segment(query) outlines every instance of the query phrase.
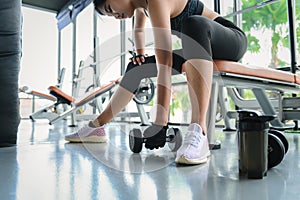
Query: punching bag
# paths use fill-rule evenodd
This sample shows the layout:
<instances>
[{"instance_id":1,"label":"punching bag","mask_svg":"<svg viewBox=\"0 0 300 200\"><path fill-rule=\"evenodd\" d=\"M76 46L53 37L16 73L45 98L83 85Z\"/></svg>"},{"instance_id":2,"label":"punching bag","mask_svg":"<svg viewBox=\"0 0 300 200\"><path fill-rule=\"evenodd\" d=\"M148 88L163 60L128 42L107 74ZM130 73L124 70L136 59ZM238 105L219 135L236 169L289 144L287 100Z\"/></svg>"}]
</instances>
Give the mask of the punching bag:
<instances>
[{"instance_id":1,"label":"punching bag","mask_svg":"<svg viewBox=\"0 0 300 200\"><path fill-rule=\"evenodd\" d=\"M21 46L21 0L1 0L0 9L0 147L12 146L16 144L17 140L18 127L20 122L19 104L18 91L18 83L20 66Z\"/></svg>"}]
</instances>

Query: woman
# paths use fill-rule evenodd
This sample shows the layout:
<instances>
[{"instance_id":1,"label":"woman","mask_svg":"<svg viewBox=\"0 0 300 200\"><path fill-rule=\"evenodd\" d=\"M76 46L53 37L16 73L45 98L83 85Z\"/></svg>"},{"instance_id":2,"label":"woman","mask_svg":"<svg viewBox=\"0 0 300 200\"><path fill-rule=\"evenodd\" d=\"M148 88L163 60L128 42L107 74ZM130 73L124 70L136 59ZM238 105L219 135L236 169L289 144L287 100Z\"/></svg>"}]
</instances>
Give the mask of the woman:
<instances>
[{"instance_id":1,"label":"woman","mask_svg":"<svg viewBox=\"0 0 300 200\"><path fill-rule=\"evenodd\" d=\"M175 73L181 73L183 64L186 73L190 98L192 107L192 112L191 123L188 128L183 144L177 152L176 159L176 163L193 164L200 164L206 162L210 154L207 136L206 118L211 90L213 70L213 59L223 59L237 61L244 55L247 45L247 40L245 34L236 26L232 23L219 16L219 14L209 9L200 0L94 0L95 9L102 15L114 16L117 19L123 19L135 16L135 24L134 28L136 55L129 64L120 86L112 98L107 108L102 112L98 118L91 122L76 133L66 136L66 140L73 142L79 141L83 142L94 141L96 137L100 143L106 140L103 125L109 122L117 114L122 110L127 103L131 100L139 82L144 77L148 77L157 76L157 98L156 115L153 121L153 125L147 128L144 132L144 137L147 137L146 148L152 149L164 146L168 120L169 106L171 91L171 76ZM155 57L145 57L144 28L147 17L150 19L153 29L155 48ZM182 52L172 51L171 34L175 34L181 38L182 42Z\"/></svg>"}]
</instances>

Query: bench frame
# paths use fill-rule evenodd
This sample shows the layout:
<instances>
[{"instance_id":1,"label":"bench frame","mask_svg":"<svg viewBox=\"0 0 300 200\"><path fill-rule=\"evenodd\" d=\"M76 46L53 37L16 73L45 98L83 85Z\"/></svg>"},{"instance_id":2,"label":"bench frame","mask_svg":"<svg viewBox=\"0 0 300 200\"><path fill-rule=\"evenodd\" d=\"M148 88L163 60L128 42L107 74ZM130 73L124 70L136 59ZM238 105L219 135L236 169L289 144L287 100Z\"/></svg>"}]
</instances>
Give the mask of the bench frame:
<instances>
[{"instance_id":1,"label":"bench frame","mask_svg":"<svg viewBox=\"0 0 300 200\"><path fill-rule=\"evenodd\" d=\"M281 112L276 112L281 106L281 97L278 100L271 100L267 97L266 92L268 90L277 91L281 96L285 93L299 93L300 89L299 81L299 77L294 74L288 72L273 70L275 69L253 67L234 62L220 60L215 62L214 70L214 74L211 92L210 103L208 110L207 119L208 124L207 125L210 144L215 140L215 124L217 105L219 102L224 118L226 127L232 130L236 128L230 122L228 114L228 102L226 102L226 95L223 91L224 88L232 88L251 89L255 95L256 101L255 102L266 115L277 115L278 117L269 123L275 128L282 129L291 128L291 126L287 126L286 124L282 123ZM96 99L103 94L109 91L120 82L121 78L120 78L104 86L98 88L90 94L86 96L81 100L77 100L72 97L67 95L70 101L71 108L60 114L58 114L49 118L49 123L53 124L69 115L72 115L72 125L76 124L76 111L83 105L91 101ZM149 124L149 120L147 115L144 110L142 105L137 105L142 124ZM55 93L65 97L66 95L57 88L52 87L50 91L55 91ZM38 112L38 116L47 109L43 109ZM48 107L48 109L54 106L54 104ZM31 117L33 117L35 113Z\"/></svg>"}]
</instances>

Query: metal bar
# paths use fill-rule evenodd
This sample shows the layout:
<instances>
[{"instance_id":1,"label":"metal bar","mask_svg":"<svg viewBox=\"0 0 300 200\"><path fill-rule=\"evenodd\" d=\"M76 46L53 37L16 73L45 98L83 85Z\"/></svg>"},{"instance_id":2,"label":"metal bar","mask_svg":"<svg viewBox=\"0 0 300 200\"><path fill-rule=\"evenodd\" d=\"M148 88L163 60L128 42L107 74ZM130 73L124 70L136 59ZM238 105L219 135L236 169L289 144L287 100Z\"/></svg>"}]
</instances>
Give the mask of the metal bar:
<instances>
[{"instance_id":1,"label":"metal bar","mask_svg":"<svg viewBox=\"0 0 300 200\"><path fill-rule=\"evenodd\" d=\"M98 33L98 29L97 25L98 21L97 13L94 9L93 22L93 36L94 40L93 47L94 50L93 61L95 64L95 66L93 66L95 70L94 71L95 74L94 79L94 83L95 87L101 86L100 85L99 80L98 80L100 76L101 71L100 68L100 61L99 63L100 57L99 59L100 54L99 41Z\"/></svg>"},{"instance_id":2,"label":"metal bar","mask_svg":"<svg viewBox=\"0 0 300 200\"><path fill-rule=\"evenodd\" d=\"M58 30L58 58L57 63L58 61L57 72L57 81L59 85L61 70L61 32L62 31Z\"/></svg>"},{"instance_id":3,"label":"metal bar","mask_svg":"<svg viewBox=\"0 0 300 200\"><path fill-rule=\"evenodd\" d=\"M287 9L288 19L289 31L290 49L290 54L291 58L290 63L291 61L291 67L290 69L292 73L296 73L297 66L296 55L296 44L297 40L296 39L295 20L296 16L295 15L295 6L296 8L295 1L293 0L287 0ZM298 129L298 121L294 121L295 125L295 129ZM296 97L296 94L292 94L293 97Z\"/></svg>"},{"instance_id":4,"label":"metal bar","mask_svg":"<svg viewBox=\"0 0 300 200\"><path fill-rule=\"evenodd\" d=\"M219 82L217 81L213 81L213 83L211 89L210 101L208 109L206 119L207 117L207 132L209 144L211 149L212 149L216 148L214 147L217 142L216 143L215 123L217 107L218 96L219 90Z\"/></svg>"},{"instance_id":5,"label":"metal bar","mask_svg":"<svg viewBox=\"0 0 300 200\"><path fill-rule=\"evenodd\" d=\"M220 7L220 0L214 0L214 11L220 14L220 10L221 12Z\"/></svg>"},{"instance_id":6,"label":"metal bar","mask_svg":"<svg viewBox=\"0 0 300 200\"><path fill-rule=\"evenodd\" d=\"M125 36L126 38L125 34L126 35L125 33L126 29L126 24L125 20L121 20L120 23L120 32L121 36L120 40L121 44L120 47L121 45L121 54L120 58L121 60L120 73L122 76L125 70L125 64L126 66L125 59L125 54L122 53L126 51Z\"/></svg>"},{"instance_id":7,"label":"metal bar","mask_svg":"<svg viewBox=\"0 0 300 200\"><path fill-rule=\"evenodd\" d=\"M249 12L247 11L253 10L267 5L280 1L278 0L269 0L262 2L258 3L253 6L251 6L247 8L240 10L237 11L232 13L225 16L224 17L224 18L228 18L236 15L244 13L245 12Z\"/></svg>"},{"instance_id":8,"label":"metal bar","mask_svg":"<svg viewBox=\"0 0 300 200\"><path fill-rule=\"evenodd\" d=\"M296 54L296 42L297 42L296 38L295 21L295 6L296 8L295 1L293 0L287 0L287 6L289 30L290 49L291 61L291 72L294 73L296 72L297 65Z\"/></svg>"},{"instance_id":9,"label":"metal bar","mask_svg":"<svg viewBox=\"0 0 300 200\"><path fill-rule=\"evenodd\" d=\"M266 94L264 90L259 88L253 88L252 90L257 100L261 106L262 110L263 110L264 114L269 115L277 115L275 110ZM287 126L280 121L278 117L276 118L270 122L274 127L280 128L284 128Z\"/></svg>"},{"instance_id":10,"label":"metal bar","mask_svg":"<svg viewBox=\"0 0 300 200\"><path fill-rule=\"evenodd\" d=\"M73 24L73 41L72 54L73 52L72 57L72 94L74 94L75 86L74 88L75 84L75 81L74 81L76 78L76 49L77 43L76 45L77 33L77 21L78 20L74 19Z\"/></svg>"},{"instance_id":11,"label":"metal bar","mask_svg":"<svg viewBox=\"0 0 300 200\"><path fill-rule=\"evenodd\" d=\"M93 35L94 41L93 45L94 53L93 58L93 62L96 63L93 67L94 69L94 76L93 80L94 84L94 87L99 87L100 85L100 78L99 78L101 73L100 68L100 62L97 62L100 60L99 55L100 57L99 50L100 52L99 43L98 32L97 28L98 19L97 15L98 15L95 9L94 8L93 15ZM95 114L97 110L97 108L95 107L93 107L93 114ZM95 100L96 105L99 103L97 102L99 101Z\"/></svg>"},{"instance_id":12,"label":"metal bar","mask_svg":"<svg viewBox=\"0 0 300 200\"><path fill-rule=\"evenodd\" d=\"M225 130L236 130L234 121L230 119L227 115L228 112L230 108L227 90L225 87L221 86L219 86L218 93L218 105L219 105L221 109L221 113L223 117L225 126ZM216 111L217 113L217 108Z\"/></svg>"},{"instance_id":13,"label":"metal bar","mask_svg":"<svg viewBox=\"0 0 300 200\"><path fill-rule=\"evenodd\" d=\"M235 19L236 26L237 25L239 25L237 26L242 27L242 15L236 15L234 19ZM235 0L235 11L243 9L242 8L242 4L241 0Z\"/></svg>"},{"instance_id":14,"label":"metal bar","mask_svg":"<svg viewBox=\"0 0 300 200\"><path fill-rule=\"evenodd\" d=\"M141 121L142 125L151 125L151 122L150 124L149 119L144 109L143 105L138 104L136 103L137 108L139 116L140 116Z\"/></svg>"}]
</instances>

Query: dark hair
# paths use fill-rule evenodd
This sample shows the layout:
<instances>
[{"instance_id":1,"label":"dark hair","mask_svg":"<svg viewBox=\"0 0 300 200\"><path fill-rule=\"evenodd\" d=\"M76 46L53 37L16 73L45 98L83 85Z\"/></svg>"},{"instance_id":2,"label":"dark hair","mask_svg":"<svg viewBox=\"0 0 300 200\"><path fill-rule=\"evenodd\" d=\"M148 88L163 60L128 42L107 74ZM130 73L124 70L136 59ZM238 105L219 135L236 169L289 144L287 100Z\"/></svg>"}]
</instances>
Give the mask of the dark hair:
<instances>
[{"instance_id":1,"label":"dark hair","mask_svg":"<svg viewBox=\"0 0 300 200\"><path fill-rule=\"evenodd\" d=\"M106 0L93 0L94 7L97 12L101 15L104 15L101 11L100 9L99 11L99 7L103 7L104 3L105 5Z\"/></svg>"}]
</instances>

